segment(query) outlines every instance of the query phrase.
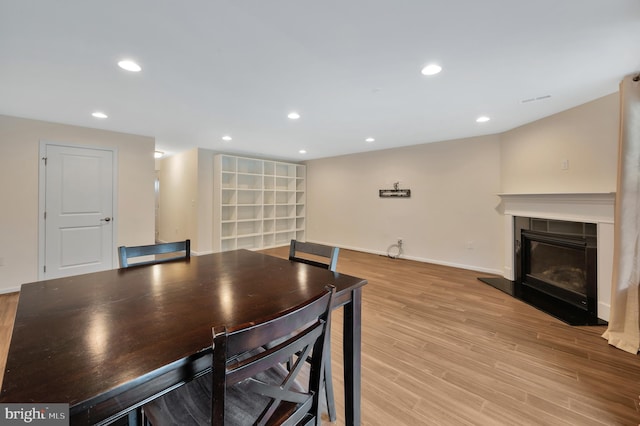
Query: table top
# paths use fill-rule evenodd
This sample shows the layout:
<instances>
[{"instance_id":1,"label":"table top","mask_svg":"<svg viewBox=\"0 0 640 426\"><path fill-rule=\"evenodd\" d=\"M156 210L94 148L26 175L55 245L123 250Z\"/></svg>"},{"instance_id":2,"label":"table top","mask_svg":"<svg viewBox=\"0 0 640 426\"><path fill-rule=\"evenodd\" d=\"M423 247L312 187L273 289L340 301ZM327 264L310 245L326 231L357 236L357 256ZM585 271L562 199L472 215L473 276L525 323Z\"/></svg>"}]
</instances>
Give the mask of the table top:
<instances>
[{"instance_id":1,"label":"table top","mask_svg":"<svg viewBox=\"0 0 640 426\"><path fill-rule=\"evenodd\" d=\"M0 402L70 402L72 417L76 406L85 409L137 386L169 369L182 369L195 354L210 351L212 339L211 327L215 325L237 326L284 311L317 293L321 287L330 284L336 287L335 306L349 301L351 291L366 284L366 280L247 250L239 250L193 257L189 260L100 272L26 284L22 286L0 397Z\"/></svg>"}]
</instances>

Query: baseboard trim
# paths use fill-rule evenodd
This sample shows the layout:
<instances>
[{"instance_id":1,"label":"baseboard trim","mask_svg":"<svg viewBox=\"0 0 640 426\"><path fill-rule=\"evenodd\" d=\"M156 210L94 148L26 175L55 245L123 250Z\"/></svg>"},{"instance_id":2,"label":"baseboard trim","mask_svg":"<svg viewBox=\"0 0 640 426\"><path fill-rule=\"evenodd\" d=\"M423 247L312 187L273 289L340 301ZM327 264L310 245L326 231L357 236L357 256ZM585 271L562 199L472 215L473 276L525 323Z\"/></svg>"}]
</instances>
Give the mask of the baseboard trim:
<instances>
[{"instance_id":1,"label":"baseboard trim","mask_svg":"<svg viewBox=\"0 0 640 426\"><path fill-rule=\"evenodd\" d=\"M403 259L439 265L485 273L502 276L504 272L500 269L487 268L473 265L468 265L434 259L403 255L398 258ZM349 250L359 251L366 253L386 256L389 254L385 251L373 250L360 247L338 245L338 247ZM331 245L335 246L335 244L328 242L313 240L308 240L306 241L327 245Z\"/></svg>"},{"instance_id":2,"label":"baseboard trim","mask_svg":"<svg viewBox=\"0 0 640 426\"><path fill-rule=\"evenodd\" d=\"M16 287L12 287L4 288L0 288L0 294L3 294L16 293L20 292L20 286Z\"/></svg>"}]
</instances>

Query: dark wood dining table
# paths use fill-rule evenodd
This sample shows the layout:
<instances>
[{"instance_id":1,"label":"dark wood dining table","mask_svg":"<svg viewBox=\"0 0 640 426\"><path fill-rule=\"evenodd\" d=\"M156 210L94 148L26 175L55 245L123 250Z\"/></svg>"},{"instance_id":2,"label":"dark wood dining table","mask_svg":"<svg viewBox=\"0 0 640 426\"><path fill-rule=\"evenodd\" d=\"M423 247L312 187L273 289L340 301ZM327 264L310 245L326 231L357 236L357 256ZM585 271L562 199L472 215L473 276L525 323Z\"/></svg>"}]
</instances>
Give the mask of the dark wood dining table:
<instances>
[{"instance_id":1,"label":"dark wood dining table","mask_svg":"<svg viewBox=\"0 0 640 426\"><path fill-rule=\"evenodd\" d=\"M360 424L361 334L361 291L367 280L247 250L238 250L193 257L187 260L107 271L31 283L22 285L0 396L0 403L69 403L71 424L104 424L119 418L160 394L210 370L211 344L211 326L216 325L239 325L286 310L313 295L321 288L329 284L337 287L333 307L344 307L343 336L345 403L345 424Z\"/></svg>"}]
</instances>

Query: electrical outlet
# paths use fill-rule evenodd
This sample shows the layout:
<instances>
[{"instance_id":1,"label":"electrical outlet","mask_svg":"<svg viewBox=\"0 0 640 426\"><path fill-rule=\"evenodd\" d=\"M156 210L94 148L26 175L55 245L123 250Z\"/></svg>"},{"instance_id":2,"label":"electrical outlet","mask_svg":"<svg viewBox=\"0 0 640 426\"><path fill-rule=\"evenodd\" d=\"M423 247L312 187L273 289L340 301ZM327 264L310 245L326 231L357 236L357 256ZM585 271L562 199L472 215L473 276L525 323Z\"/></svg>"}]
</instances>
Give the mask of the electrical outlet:
<instances>
[{"instance_id":1,"label":"electrical outlet","mask_svg":"<svg viewBox=\"0 0 640 426\"><path fill-rule=\"evenodd\" d=\"M473 250L474 248L474 241L468 241L466 247L469 250Z\"/></svg>"},{"instance_id":2,"label":"electrical outlet","mask_svg":"<svg viewBox=\"0 0 640 426\"><path fill-rule=\"evenodd\" d=\"M397 244L400 245L404 244L403 243L403 240L400 236L397 240Z\"/></svg>"},{"instance_id":3,"label":"electrical outlet","mask_svg":"<svg viewBox=\"0 0 640 426\"><path fill-rule=\"evenodd\" d=\"M561 170L568 170L569 168L569 160L565 159L561 161Z\"/></svg>"}]
</instances>

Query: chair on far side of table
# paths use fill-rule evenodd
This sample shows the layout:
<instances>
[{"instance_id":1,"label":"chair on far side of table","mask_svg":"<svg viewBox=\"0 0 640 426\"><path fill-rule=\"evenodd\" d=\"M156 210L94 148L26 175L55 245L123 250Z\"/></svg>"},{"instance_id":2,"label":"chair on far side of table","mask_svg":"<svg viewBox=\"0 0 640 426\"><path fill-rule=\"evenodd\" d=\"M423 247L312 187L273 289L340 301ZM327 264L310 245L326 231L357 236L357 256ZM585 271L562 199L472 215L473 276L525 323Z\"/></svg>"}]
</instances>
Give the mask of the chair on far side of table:
<instances>
[{"instance_id":1,"label":"chair on far side of table","mask_svg":"<svg viewBox=\"0 0 640 426\"><path fill-rule=\"evenodd\" d=\"M315 243L296 241L298 240L291 240L289 255L289 260L297 261L324 268L329 270L335 272L339 253L339 248ZM312 256L303 256L306 254Z\"/></svg>"},{"instance_id":2,"label":"chair on far side of table","mask_svg":"<svg viewBox=\"0 0 640 426\"><path fill-rule=\"evenodd\" d=\"M126 268L132 266L161 263L181 259L190 259L190 239L183 241L140 246L120 246L118 249L120 268ZM129 263L129 259L134 258L143 257L144 256L154 256L154 259L150 260L141 261L133 263Z\"/></svg>"},{"instance_id":3,"label":"chair on far side of table","mask_svg":"<svg viewBox=\"0 0 640 426\"><path fill-rule=\"evenodd\" d=\"M153 426L192 425L204 426L209 424L217 426L246 425L306 425L319 424L319 395L324 353L332 299L335 290L332 286L325 289L290 309L257 321L232 327L214 326L212 332L213 336L211 372L187 383L146 404L143 409L148 422ZM307 355L311 357L311 367L309 376L299 375ZM282 364L297 353L302 354L289 372Z\"/></svg>"},{"instance_id":4,"label":"chair on far side of table","mask_svg":"<svg viewBox=\"0 0 640 426\"><path fill-rule=\"evenodd\" d=\"M339 248L315 243L297 241L291 239L289 255L289 260L300 262L327 269L335 273L337 264L339 252ZM331 356L330 349L330 339L328 339L327 346L325 352L324 385L329 418L332 422L336 421L337 415L335 405L332 378Z\"/></svg>"}]
</instances>

